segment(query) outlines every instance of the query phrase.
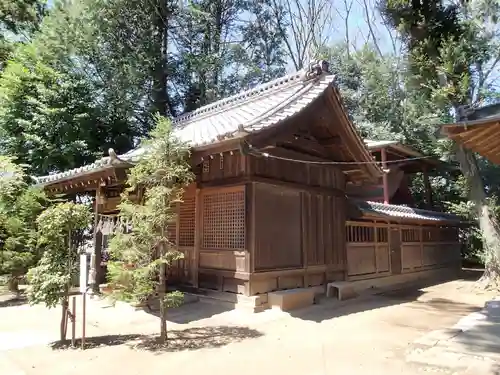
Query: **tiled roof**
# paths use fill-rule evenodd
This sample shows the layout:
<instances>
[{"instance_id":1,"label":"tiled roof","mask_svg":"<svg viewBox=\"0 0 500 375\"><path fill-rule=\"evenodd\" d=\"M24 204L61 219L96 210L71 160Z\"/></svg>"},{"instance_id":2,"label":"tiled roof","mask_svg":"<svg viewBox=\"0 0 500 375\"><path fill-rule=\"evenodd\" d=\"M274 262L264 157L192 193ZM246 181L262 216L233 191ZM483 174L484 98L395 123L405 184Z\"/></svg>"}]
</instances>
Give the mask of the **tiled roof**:
<instances>
[{"instance_id":1,"label":"tiled roof","mask_svg":"<svg viewBox=\"0 0 500 375\"><path fill-rule=\"evenodd\" d=\"M375 149L388 146L394 145L398 144L398 141L386 140L379 140L381 141L365 139L364 142L369 150Z\"/></svg>"},{"instance_id":2,"label":"tiled roof","mask_svg":"<svg viewBox=\"0 0 500 375\"><path fill-rule=\"evenodd\" d=\"M382 216L397 219L411 219L431 221L461 222L461 218L456 215L452 214L420 209L376 202L355 200L354 203L363 213L375 214L378 216Z\"/></svg>"},{"instance_id":3,"label":"tiled roof","mask_svg":"<svg viewBox=\"0 0 500 375\"><path fill-rule=\"evenodd\" d=\"M364 142L367 147L369 151L384 148L391 148L394 150L412 157L423 157L424 155L410 147L404 145L397 141L391 140L382 140L378 141L365 139ZM432 162L431 158L426 161Z\"/></svg>"},{"instance_id":4,"label":"tiled roof","mask_svg":"<svg viewBox=\"0 0 500 375\"><path fill-rule=\"evenodd\" d=\"M182 141L197 149L211 145L249 133L255 132L271 126L299 112L318 97L334 82L335 76L328 73L326 63L322 62L312 66L307 70L303 70L256 87L252 89L219 101L178 117L173 122L176 136ZM104 157L89 165L59 173L35 178L38 184L45 184L104 169L121 162L132 162L145 151L139 148L118 156L118 160L113 160L109 157Z\"/></svg>"}]
</instances>

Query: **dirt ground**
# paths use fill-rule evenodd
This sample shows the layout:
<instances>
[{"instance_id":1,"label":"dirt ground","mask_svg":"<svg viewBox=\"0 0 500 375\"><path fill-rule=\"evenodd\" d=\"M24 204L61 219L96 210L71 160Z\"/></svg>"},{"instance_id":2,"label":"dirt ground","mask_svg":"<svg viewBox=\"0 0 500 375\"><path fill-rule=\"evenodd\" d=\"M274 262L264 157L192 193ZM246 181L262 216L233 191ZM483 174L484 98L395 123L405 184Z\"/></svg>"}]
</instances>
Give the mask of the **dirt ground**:
<instances>
[{"instance_id":1,"label":"dirt ground","mask_svg":"<svg viewBox=\"0 0 500 375\"><path fill-rule=\"evenodd\" d=\"M196 373L215 374L309 374L313 375L346 374L403 374L447 373L443 369L408 363L405 356L413 342L430 331L451 327L463 316L479 310L495 293L475 291L470 280L458 280L418 290L406 290L344 302L325 299L316 305L289 313L270 310L256 314L226 308L215 304L200 302L185 305L172 311L169 318L170 342L168 348L157 348L152 337L159 330L157 317L142 311L107 306L102 302L88 301L87 350L64 349L50 344L58 337L59 310L48 310L40 306L29 307L25 304L0 303L0 375L56 375L111 374L129 375L175 371L175 375ZM82 329L77 326L77 338Z\"/></svg>"}]
</instances>

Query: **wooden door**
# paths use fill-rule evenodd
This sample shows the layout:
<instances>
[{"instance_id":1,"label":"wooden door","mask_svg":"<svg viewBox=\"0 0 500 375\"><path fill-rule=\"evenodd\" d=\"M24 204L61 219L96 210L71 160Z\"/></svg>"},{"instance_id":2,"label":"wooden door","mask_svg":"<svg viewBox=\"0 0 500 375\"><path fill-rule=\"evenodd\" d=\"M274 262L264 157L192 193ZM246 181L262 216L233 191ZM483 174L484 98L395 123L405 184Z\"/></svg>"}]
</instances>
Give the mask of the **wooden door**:
<instances>
[{"instance_id":1,"label":"wooden door","mask_svg":"<svg viewBox=\"0 0 500 375\"><path fill-rule=\"evenodd\" d=\"M401 243L400 230L397 228L389 228L389 242L391 265L391 274L400 274L402 270L402 254Z\"/></svg>"}]
</instances>

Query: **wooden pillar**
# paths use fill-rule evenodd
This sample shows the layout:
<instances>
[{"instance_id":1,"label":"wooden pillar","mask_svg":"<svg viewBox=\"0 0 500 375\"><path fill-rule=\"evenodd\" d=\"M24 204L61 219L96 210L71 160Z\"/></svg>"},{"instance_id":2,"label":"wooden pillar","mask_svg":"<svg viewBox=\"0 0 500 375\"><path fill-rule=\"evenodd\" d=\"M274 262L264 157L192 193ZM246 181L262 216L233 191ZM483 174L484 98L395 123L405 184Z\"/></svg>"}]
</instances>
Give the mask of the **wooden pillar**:
<instances>
[{"instance_id":1,"label":"wooden pillar","mask_svg":"<svg viewBox=\"0 0 500 375\"><path fill-rule=\"evenodd\" d=\"M432 189L430 183L427 169L426 167L423 171L424 190L425 194L425 200L427 208L431 210L433 207Z\"/></svg>"},{"instance_id":2,"label":"wooden pillar","mask_svg":"<svg viewBox=\"0 0 500 375\"><path fill-rule=\"evenodd\" d=\"M381 148L381 157L383 173L383 188L384 204L389 204L389 193L388 178L388 174L386 173L387 167L387 153L385 148Z\"/></svg>"},{"instance_id":3,"label":"wooden pillar","mask_svg":"<svg viewBox=\"0 0 500 375\"><path fill-rule=\"evenodd\" d=\"M245 185L245 245L246 249L245 254L245 271L249 276L249 282L246 283L244 290L244 295L249 296L252 294L251 277L255 270L255 227L256 223L255 200L255 184L251 182Z\"/></svg>"},{"instance_id":4,"label":"wooden pillar","mask_svg":"<svg viewBox=\"0 0 500 375\"><path fill-rule=\"evenodd\" d=\"M195 226L194 245L192 263L191 265L192 285L197 288L199 287L198 273L199 263L199 254L201 243L201 224L202 220L201 197L200 190L201 189L197 188L195 194Z\"/></svg>"},{"instance_id":5,"label":"wooden pillar","mask_svg":"<svg viewBox=\"0 0 500 375\"><path fill-rule=\"evenodd\" d=\"M99 219L99 208L101 197L102 191L102 187L98 186L96 190L95 198L94 217L94 227L93 236L94 248L91 256L90 273L90 279L92 290L95 294L100 292L99 287L102 277L101 256L102 240L102 236L101 232L97 230Z\"/></svg>"}]
</instances>

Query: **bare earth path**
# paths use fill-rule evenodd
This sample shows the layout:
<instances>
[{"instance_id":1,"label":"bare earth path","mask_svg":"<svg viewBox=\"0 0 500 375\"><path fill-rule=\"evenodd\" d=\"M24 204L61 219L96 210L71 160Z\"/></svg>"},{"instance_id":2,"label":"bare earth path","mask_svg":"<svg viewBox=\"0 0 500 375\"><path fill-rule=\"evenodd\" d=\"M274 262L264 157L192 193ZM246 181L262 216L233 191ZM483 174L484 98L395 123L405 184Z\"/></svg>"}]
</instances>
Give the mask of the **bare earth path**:
<instances>
[{"instance_id":1,"label":"bare earth path","mask_svg":"<svg viewBox=\"0 0 500 375\"><path fill-rule=\"evenodd\" d=\"M419 360L412 360L417 343L434 331L452 327L463 317L480 310L493 294L472 290L470 281L458 280L417 291L403 291L341 303L331 300L324 300L319 304L290 314L274 311L252 314L235 310L225 311L221 306L200 302L186 305L172 312L169 325L171 342L167 349L158 349L147 336L156 333L158 328L157 318L145 312L105 306L102 302L94 301L89 303L87 332L90 348L84 351L52 348L48 344L57 339L58 332L59 310L48 310L40 306L30 307L24 304L0 307L0 375L65 375L114 374L127 375L175 372L176 375L198 373L223 375L272 374L346 374L350 375L452 373L467 373ZM440 345L431 344L433 350Z\"/></svg>"}]
</instances>

